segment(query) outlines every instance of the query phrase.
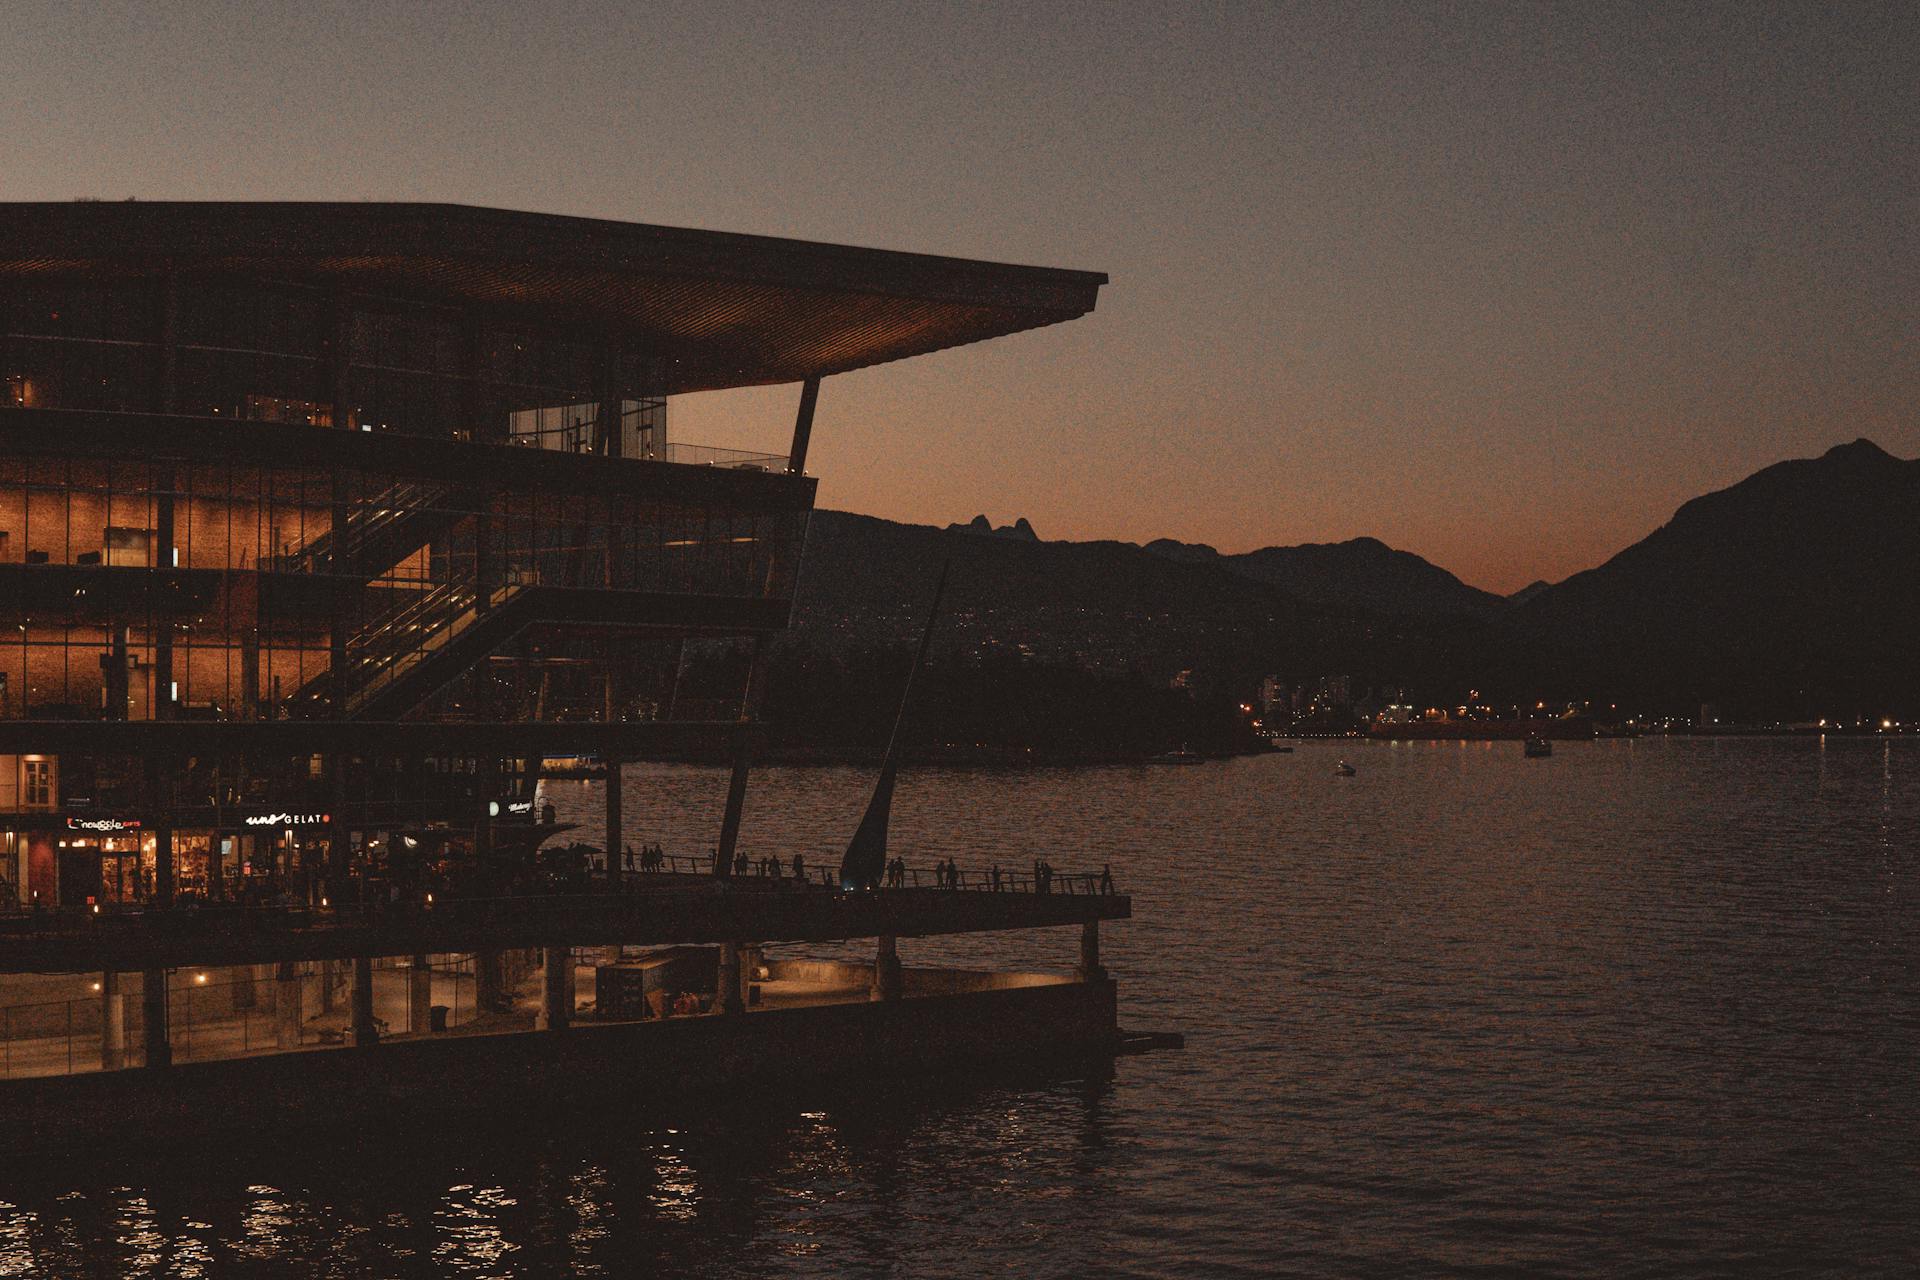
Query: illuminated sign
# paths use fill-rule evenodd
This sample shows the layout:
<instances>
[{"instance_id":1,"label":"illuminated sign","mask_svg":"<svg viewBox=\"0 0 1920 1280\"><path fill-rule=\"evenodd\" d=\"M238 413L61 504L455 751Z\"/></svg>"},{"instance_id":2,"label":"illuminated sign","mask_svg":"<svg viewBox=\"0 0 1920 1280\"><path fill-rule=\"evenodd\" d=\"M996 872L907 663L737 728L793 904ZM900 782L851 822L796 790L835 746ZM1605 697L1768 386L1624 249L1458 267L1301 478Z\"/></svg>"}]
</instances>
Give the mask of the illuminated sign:
<instances>
[{"instance_id":1,"label":"illuminated sign","mask_svg":"<svg viewBox=\"0 0 1920 1280\"><path fill-rule=\"evenodd\" d=\"M510 815L524 815L531 814L534 803L530 800L510 800L505 802L497 801L489 801L489 816L498 817L504 812Z\"/></svg>"},{"instance_id":2,"label":"illuminated sign","mask_svg":"<svg viewBox=\"0 0 1920 1280\"><path fill-rule=\"evenodd\" d=\"M330 822L330 815L325 813L305 812L298 813L286 812L248 816L243 819L244 824L251 827L284 827L324 825Z\"/></svg>"},{"instance_id":3,"label":"illuminated sign","mask_svg":"<svg viewBox=\"0 0 1920 1280\"><path fill-rule=\"evenodd\" d=\"M104 832L122 832L136 830L142 828L142 822L137 819L107 818L86 818L66 817L67 829L75 831Z\"/></svg>"}]
</instances>

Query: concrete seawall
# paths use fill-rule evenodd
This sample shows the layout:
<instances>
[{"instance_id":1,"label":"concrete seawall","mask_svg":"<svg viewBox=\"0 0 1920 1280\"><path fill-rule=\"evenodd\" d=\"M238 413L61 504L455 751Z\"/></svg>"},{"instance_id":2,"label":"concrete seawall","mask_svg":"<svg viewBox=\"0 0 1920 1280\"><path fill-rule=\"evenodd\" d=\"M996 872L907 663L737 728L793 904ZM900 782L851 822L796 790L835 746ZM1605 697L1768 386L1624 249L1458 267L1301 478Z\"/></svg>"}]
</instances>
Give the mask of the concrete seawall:
<instances>
[{"instance_id":1,"label":"concrete seawall","mask_svg":"<svg viewBox=\"0 0 1920 1280\"><path fill-rule=\"evenodd\" d=\"M1116 992L1112 981L1070 982L1032 978L1041 984L920 996L889 1002L840 1004L610 1025L582 1022L565 1031L400 1040L370 1048L294 1053L181 1065L159 1072L136 1070L13 1081L0 1088L0 1147L62 1146L104 1141L178 1141L233 1129L339 1123L352 1118L552 1103L556 1081L575 1078L628 1080L623 1090L594 1090L593 1104L644 1103L764 1082L787 1084L849 1076L899 1076L997 1060L1037 1064L1108 1052L1116 1044Z\"/></svg>"}]
</instances>

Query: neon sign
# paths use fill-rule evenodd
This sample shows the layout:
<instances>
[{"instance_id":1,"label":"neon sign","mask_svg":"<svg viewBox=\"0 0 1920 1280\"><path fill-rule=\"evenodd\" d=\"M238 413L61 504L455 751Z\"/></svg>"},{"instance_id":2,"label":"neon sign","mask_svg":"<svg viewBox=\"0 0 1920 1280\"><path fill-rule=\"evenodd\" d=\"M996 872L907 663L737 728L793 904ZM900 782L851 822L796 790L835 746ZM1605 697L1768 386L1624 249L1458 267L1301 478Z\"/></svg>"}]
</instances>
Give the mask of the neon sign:
<instances>
[{"instance_id":1,"label":"neon sign","mask_svg":"<svg viewBox=\"0 0 1920 1280\"><path fill-rule=\"evenodd\" d=\"M136 830L142 828L142 822L137 819L107 818L86 818L66 817L66 828L74 831L105 832L122 832Z\"/></svg>"},{"instance_id":2,"label":"neon sign","mask_svg":"<svg viewBox=\"0 0 1920 1280\"><path fill-rule=\"evenodd\" d=\"M243 819L244 825L252 827L282 827L324 825L330 822L330 815L325 813L303 812L278 812L278 813L248 816Z\"/></svg>"}]
</instances>

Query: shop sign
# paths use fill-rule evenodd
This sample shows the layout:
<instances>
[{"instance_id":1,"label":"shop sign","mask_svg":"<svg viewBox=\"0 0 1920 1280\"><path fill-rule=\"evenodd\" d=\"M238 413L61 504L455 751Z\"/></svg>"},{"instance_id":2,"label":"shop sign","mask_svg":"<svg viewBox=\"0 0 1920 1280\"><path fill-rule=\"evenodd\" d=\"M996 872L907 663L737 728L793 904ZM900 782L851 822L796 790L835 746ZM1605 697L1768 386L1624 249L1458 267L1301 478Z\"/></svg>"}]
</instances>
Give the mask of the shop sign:
<instances>
[{"instance_id":1,"label":"shop sign","mask_svg":"<svg viewBox=\"0 0 1920 1280\"><path fill-rule=\"evenodd\" d=\"M501 816L503 812L508 815L517 816L532 814L533 802L529 800L508 800L506 801L490 801L489 806L489 815L494 817Z\"/></svg>"},{"instance_id":2,"label":"shop sign","mask_svg":"<svg viewBox=\"0 0 1920 1280\"><path fill-rule=\"evenodd\" d=\"M279 812L277 813L247 816L242 820L245 825L251 827L289 827L323 825L330 823L330 815L325 813L309 812Z\"/></svg>"},{"instance_id":3,"label":"shop sign","mask_svg":"<svg viewBox=\"0 0 1920 1280\"><path fill-rule=\"evenodd\" d=\"M103 833L109 833L139 830L142 826L141 820L109 817L93 818L82 818L69 816L65 819L67 830Z\"/></svg>"}]
</instances>

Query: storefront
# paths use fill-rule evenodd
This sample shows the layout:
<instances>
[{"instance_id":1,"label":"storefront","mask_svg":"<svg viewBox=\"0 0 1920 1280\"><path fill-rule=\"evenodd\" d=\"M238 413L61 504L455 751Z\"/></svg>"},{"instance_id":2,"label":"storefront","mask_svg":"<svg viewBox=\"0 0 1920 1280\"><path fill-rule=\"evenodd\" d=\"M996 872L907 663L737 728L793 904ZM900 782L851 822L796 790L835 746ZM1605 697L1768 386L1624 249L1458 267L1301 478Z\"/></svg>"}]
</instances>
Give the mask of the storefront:
<instances>
[{"instance_id":1,"label":"storefront","mask_svg":"<svg viewBox=\"0 0 1920 1280\"><path fill-rule=\"evenodd\" d=\"M11 829L0 831L0 908L10 901L24 907L131 906L153 899L159 879L158 834L151 820L129 816L87 813L22 816ZM255 902L315 898L323 892L329 847L327 814L277 812L223 816L217 825L174 828L171 836L175 899L184 902Z\"/></svg>"},{"instance_id":2,"label":"storefront","mask_svg":"<svg viewBox=\"0 0 1920 1280\"><path fill-rule=\"evenodd\" d=\"M330 848L327 830L331 815L318 812L275 811L243 815L236 825L222 831L221 836L230 858L222 896L227 900L260 903L289 900L316 901L323 893Z\"/></svg>"}]
</instances>

